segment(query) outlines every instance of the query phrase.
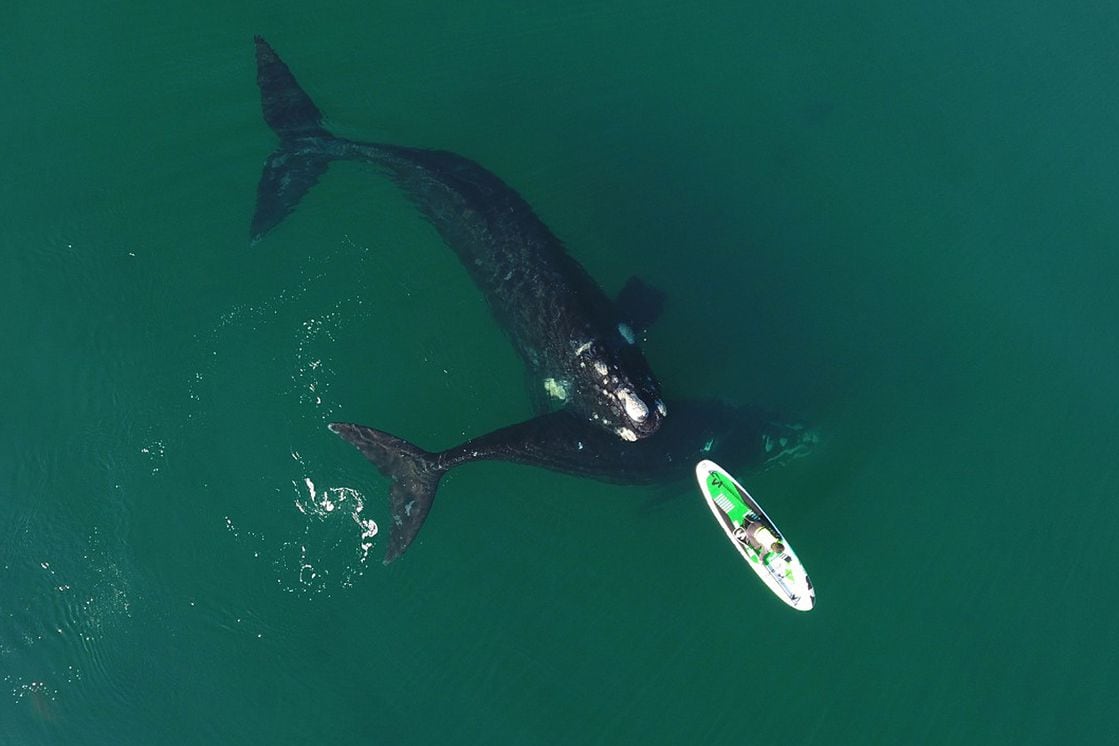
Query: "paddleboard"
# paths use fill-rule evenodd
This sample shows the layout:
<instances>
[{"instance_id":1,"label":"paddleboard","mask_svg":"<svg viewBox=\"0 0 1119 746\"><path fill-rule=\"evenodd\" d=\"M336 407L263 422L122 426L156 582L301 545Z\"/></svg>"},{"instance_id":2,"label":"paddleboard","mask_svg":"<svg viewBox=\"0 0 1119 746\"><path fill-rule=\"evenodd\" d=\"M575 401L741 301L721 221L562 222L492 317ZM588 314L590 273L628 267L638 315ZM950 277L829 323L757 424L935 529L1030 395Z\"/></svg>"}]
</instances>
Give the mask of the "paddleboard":
<instances>
[{"instance_id":1,"label":"paddleboard","mask_svg":"<svg viewBox=\"0 0 1119 746\"><path fill-rule=\"evenodd\" d=\"M809 611L814 607L815 595L812 583L792 547L761 507L733 476L713 461L703 460L696 465L696 477L707 504L728 538L750 567L774 594L790 606L801 611Z\"/></svg>"}]
</instances>

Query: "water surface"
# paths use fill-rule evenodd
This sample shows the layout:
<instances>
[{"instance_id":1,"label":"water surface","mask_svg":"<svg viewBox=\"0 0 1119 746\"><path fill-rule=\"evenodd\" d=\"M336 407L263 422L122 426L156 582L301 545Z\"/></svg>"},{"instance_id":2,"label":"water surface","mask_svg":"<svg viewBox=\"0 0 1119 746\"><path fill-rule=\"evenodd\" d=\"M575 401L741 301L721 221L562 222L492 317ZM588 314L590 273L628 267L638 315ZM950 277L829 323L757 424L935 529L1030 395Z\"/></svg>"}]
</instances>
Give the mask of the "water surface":
<instances>
[{"instance_id":1,"label":"water surface","mask_svg":"<svg viewBox=\"0 0 1119 746\"><path fill-rule=\"evenodd\" d=\"M1117 267L1116 10L1102 6L1002 10L955 2L931 8L860 2L836 9L800 4L567 3L562 10L511 4L337 3L325 9L278 3L22 7L0 33L6 142L0 275L5 302L7 410L0 436L0 743L740 743L743 733L795 743L1042 743L1070 733L1092 743L1115 731L1107 700L1118 671L1111 536L1117 525ZM474 464L449 476L418 542L400 564L380 566L388 521L385 482L324 424L336 418L365 422L440 448L529 414L520 363L454 256L391 185L353 164L337 164L282 227L251 249L246 240L260 166L275 141L259 115L251 34L264 33L289 63L340 135L455 150L484 164L521 192L608 292L634 273L669 292L669 306L645 346L669 396L720 396L809 418L827 437L817 454L750 482L811 569L819 600L812 614L797 615L769 596L724 542L693 487L625 488L502 464Z\"/></svg>"}]
</instances>

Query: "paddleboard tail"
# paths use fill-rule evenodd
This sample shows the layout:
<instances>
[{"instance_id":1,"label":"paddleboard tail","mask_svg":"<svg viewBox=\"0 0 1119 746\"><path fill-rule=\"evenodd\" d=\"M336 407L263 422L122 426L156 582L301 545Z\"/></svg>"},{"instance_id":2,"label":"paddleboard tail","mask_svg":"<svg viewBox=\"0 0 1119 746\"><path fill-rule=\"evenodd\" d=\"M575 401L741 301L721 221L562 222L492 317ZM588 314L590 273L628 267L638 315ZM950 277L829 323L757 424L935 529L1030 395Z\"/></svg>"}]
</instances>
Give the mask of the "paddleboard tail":
<instances>
[{"instance_id":1,"label":"paddleboard tail","mask_svg":"<svg viewBox=\"0 0 1119 746\"><path fill-rule=\"evenodd\" d=\"M438 455L424 450L405 440L382 431L360 425L345 423L330 423L329 429L356 447L385 476L391 479L390 500L393 524L384 562L387 565L402 555L415 538L429 513L439 484L448 467L443 465Z\"/></svg>"},{"instance_id":2,"label":"paddleboard tail","mask_svg":"<svg viewBox=\"0 0 1119 746\"><path fill-rule=\"evenodd\" d=\"M324 145L336 138L322 126L322 114L296 80L288 67L265 40L259 34L255 39L257 67L257 81L260 91L264 119L280 138L280 145L266 160L258 186L256 207L250 230L251 241L255 243L293 211L300 200L326 171L331 158Z\"/></svg>"}]
</instances>

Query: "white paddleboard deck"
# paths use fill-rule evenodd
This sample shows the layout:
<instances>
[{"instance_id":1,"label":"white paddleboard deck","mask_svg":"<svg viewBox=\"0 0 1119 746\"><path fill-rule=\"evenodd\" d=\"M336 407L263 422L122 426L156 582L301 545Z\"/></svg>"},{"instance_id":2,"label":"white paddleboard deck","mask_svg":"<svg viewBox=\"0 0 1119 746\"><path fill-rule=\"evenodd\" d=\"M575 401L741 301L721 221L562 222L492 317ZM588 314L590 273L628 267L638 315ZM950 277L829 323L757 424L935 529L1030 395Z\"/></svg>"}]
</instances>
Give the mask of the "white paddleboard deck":
<instances>
[{"instance_id":1,"label":"white paddleboard deck","mask_svg":"<svg viewBox=\"0 0 1119 746\"><path fill-rule=\"evenodd\" d=\"M761 507L733 476L713 461L703 460L696 465L696 477L707 504L728 538L750 567L776 596L795 609L807 611L814 607L815 595L812 583L792 547ZM747 529L752 524L763 526L780 542L779 551L773 551L771 547L760 546L750 538Z\"/></svg>"}]
</instances>

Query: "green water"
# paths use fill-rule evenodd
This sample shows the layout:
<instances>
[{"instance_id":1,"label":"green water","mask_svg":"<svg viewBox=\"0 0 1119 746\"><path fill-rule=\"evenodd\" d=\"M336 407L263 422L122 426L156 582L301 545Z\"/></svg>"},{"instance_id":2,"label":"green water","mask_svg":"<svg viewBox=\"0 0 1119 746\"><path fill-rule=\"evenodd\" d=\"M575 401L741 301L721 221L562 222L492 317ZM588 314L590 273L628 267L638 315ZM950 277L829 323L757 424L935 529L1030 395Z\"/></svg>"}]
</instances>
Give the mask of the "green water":
<instances>
[{"instance_id":1,"label":"green water","mask_svg":"<svg viewBox=\"0 0 1119 746\"><path fill-rule=\"evenodd\" d=\"M1103 742L1117 729L1111 703L1119 666L1113 536L1118 521L1119 351L1115 339L1119 177L1119 8L1101 3L1029 8L1008 4L644 3L523 4L307 3L27 4L8 10L0 36L4 179L0 179L5 401L0 459L0 744L1008 743ZM251 249L246 238L261 164L275 141L259 114L251 34L267 35L341 135L454 150L480 161L520 191L608 292L635 272L670 295L645 349L669 396L720 396L807 417L826 437L816 454L749 482L806 561L818 591L815 611L798 615L770 596L723 539L693 486L623 488L501 463L471 465L451 474L417 543L399 564L380 566L389 524L385 480L323 425L336 418L365 422L440 448L530 414L520 363L454 256L392 186L357 165L337 164L279 230Z\"/></svg>"}]
</instances>

